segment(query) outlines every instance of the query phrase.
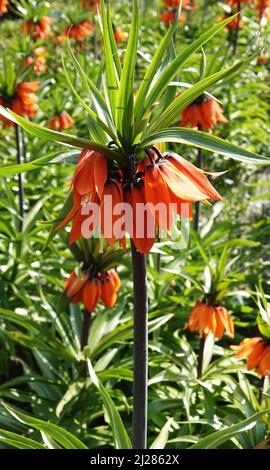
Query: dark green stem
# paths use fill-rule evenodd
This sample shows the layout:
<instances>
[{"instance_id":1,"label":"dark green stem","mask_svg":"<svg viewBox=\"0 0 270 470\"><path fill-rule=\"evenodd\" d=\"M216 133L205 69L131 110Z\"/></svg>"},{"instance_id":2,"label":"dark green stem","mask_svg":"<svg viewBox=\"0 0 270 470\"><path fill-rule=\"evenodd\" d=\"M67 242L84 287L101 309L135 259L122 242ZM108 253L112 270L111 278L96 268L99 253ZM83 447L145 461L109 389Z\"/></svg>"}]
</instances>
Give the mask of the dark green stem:
<instances>
[{"instance_id":1,"label":"dark green stem","mask_svg":"<svg viewBox=\"0 0 270 470\"><path fill-rule=\"evenodd\" d=\"M198 231L199 227L200 209L200 203L199 201L195 203L195 207L194 226L194 230L197 231ZM197 153L196 165L198 168L202 168L203 162L202 148L198 148Z\"/></svg>"},{"instance_id":2,"label":"dark green stem","mask_svg":"<svg viewBox=\"0 0 270 470\"><path fill-rule=\"evenodd\" d=\"M265 381L266 377L263 376L261 379L259 390L258 401L261 406L262 404L263 396Z\"/></svg>"},{"instance_id":3,"label":"dark green stem","mask_svg":"<svg viewBox=\"0 0 270 470\"><path fill-rule=\"evenodd\" d=\"M202 336L200 340L199 352L198 361L197 374L197 378L200 379L202 377L203 373L203 360L204 350L205 342L205 338Z\"/></svg>"},{"instance_id":4,"label":"dark green stem","mask_svg":"<svg viewBox=\"0 0 270 470\"><path fill-rule=\"evenodd\" d=\"M147 390L148 368L148 334L147 329L148 311L146 269L146 259L144 254L139 254L132 241L132 254L133 274L134 296L134 364L133 387L133 449L145 449L147 444Z\"/></svg>"},{"instance_id":5,"label":"dark green stem","mask_svg":"<svg viewBox=\"0 0 270 470\"><path fill-rule=\"evenodd\" d=\"M21 232L23 227L24 207L24 195L23 180L22 175L20 172L18 175L19 202L19 208L20 218L19 229ZM22 145L19 127L16 123L15 126L15 135L17 151L17 163L19 166L22 162Z\"/></svg>"},{"instance_id":6,"label":"dark green stem","mask_svg":"<svg viewBox=\"0 0 270 470\"><path fill-rule=\"evenodd\" d=\"M233 55L235 55L237 51L238 44L239 32L240 28L241 14L241 0L238 0L237 10L239 13L237 19L237 24L234 37L233 48Z\"/></svg>"},{"instance_id":7,"label":"dark green stem","mask_svg":"<svg viewBox=\"0 0 270 470\"><path fill-rule=\"evenodd\" d=\"M88 341L90 322L90 314L89 312L85 310L83 318L82 332L81 335L81 348L82 352L84 348L88 343Z\"/></svg>"}]
</instances>

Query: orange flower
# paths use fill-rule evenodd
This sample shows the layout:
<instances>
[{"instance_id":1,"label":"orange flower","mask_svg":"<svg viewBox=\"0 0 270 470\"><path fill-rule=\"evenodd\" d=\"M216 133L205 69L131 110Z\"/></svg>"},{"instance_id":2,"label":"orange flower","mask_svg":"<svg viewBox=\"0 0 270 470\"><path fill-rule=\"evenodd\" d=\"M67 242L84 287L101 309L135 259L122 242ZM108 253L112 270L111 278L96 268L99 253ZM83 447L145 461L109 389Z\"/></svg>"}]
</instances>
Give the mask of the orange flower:
<instances>
[{"instance_id":1,"label":"orange flower","mask_svg":"<svg viewBox=\"0 0 270 470\"><path fill-rule=\"evenodd\" d=\"M225 330L228 335L233 338L234 336L234 326L233 321L229 313L226 308L220 305L216 306L212 306L205 302L197 301L196 305L192 309L188 322L187 328L191 331L199 331L201 336L207 336L211 331L217 339L221 339L223 335Z\"/></svg>"},{"instance_id":2,"label":"orange flower","mask_svg":"<svg viewBox=\"0 0 270 470\"><path fill-rule=\"evenodd\" d=\"M87 8L90 10L88 11L93 11L95 7L95 5L99 5L100 1L101 0L81 0L82 7Z\"/></svg>"},{"instance_id":3,"label":"orange flower","mask_svg":"<svg viewBox=\"0 0 270 470\"><path fill-rule=\"evenodd\" d=\"M114 30L114 36L117 43L119 43L127 41L128 37L128 33L126 32L116 30L115 32Z\"/></svg>"},{"instance_id":4,"label":"orange flower","mask_svg":"<svg viewBox=\"0 0 270 470\"><path fill-rule=\"evenodd\" d=\"M255 7L260 13L260 15L263 15L265 11L269 6L270 8L270 0L257 0L257 3Z\"/></svg>"},{"instance_id":5,"label":"orange flower","mask_svg":"<svg viewBox=\"0 0 270 470\"><path fill-rule=\"evenodd\" d=\"M227 0L227 2L228 4L233 6L234 7L238 7L239 1L240 0ZM241 3L251 3L251 0L241 0Z\"/></svg>"},{"instance_id":6,"label":"orange flower","mask_svg":"<svg viewBox=\"0 0 270 470\"><path fill-rule=\"evenodd\" d=\"M24 66L26 67L30 65L30 64L34 64L34 72L38 74L39 73L45 72L47 70L46 59L46 51L44 47L39 47L34 49L34 56L30 56L25 59Z\"/></svg>"},{"instance_id":7,"label":"orange flower","mask_svg":"<svg viewBox=\"0 0 270 470\"><path fill-rule=\"evenodd\" d=\"M77 41L82 41L93 32L94 28L93 24L89 21L84 21L80 23L75 25L70 28L69 27L66 31L67 36L69 33L69 37Z\"/></svg>"},{"instance_id":8,"label":"orange flower","mask_svg":"<svg viewBox=\"0 0 270 470\"><path fill-rule=\"evenodd\" d=\"M44 16L36 23L33 22L29 20L22 23L21 28L22 33L25 34L32 34L33 39L37 40L40 39L47 39L52 35L51 26L52 20L50 17Z\"/></svg>"},{"instance_id":9,"label":"orange flower","mask_svg":"<svg viewBox=\"0 0 270 470\"><path fill-rule=\"evenodd\" d=\"M125 232L130 234L138 251L142 253L149 253L155 239L155 227L169 230L173 221L174 212L190 219L192 212L191 203L195 201L204 201L208 199L221 200L221 197L208 180L203 171L176 154L172 153L161 154L157 155L154 151L149 151L143 162L135 165L135 173L132 179L127 168L120 170L107 165L106 157L96 152L85 149L80 155L71 185L73 189L73 206L68 214L56 229L61 228L73 219L72 227L69 237L69 244L73 243L82 236L81 229L88 216L88 211L83 211L90 202L98 205L100 209L100 219L95 222L91 220L91 232L100 225L101 233L112 247L118 238L121 246L125 248ZM123 203L128 203L132 213L122 210ZM111 209L108 214L108 201L110 199ZM113 209L117 206L117 212Z\"/></svg>"},{"instance_id":10,"label":"orange flower","mask_svg":"<svg viewBox=\"0 0 270 470\"><path fill-rule=\"evenodd\" d=\"M79 278L73 271L65 282L64 287L66 295L72 299L71 303L77 303L82 301L90 314L94 310L100 299L101 299L108 308L113 308L117 299L117 293L121 285L120 279L114 268L104 273L99 273L93 277L90 277L88 271L83 271L81 276Z\"/></svg>"},{"instance_id":11,"label":"orange flower","mask_svg":"<svg viewBox=\"0 0 270 470\"><path fill-rule=\"evenodd\" d=\"M262 337L255 337L253 338L246 338L237 346L231 346L231 350L232 349L236 351L236 358L240 359L243 358L247 358L247 370L256 369L260 375L265 376L270 374L270 347L265 342Z\"/></svg>"},{"instance_id":12,"label":"orange flower","mask_svg":"<svg viewBox=\"0 0 270 470\"><path fill-rule=\"evenodd\" d=\"M21 116L27 115L28 117L33 118L38 110L37 101L37 97L34 92L37 91L40 85L40 82L22 82L17 88L13 98L8 99L0 98L0 104L3 106L10 107L13 111ZM4 127L13 126L13 123L4 117L0 117Z\"/></svg>"},{"instance_id":13,"label":"orange flower","mask_svg":"<svg viewBox=\"0 0 270 470\"><path fill-rule=\"evenodd\" d=\"M3 15L8 12L8 7L7 9L9 2L9 0L0 0L0 15Z\"/></svg>"},{"instance_id":14,"label":"orange flower","mask_svg":"<svg viewBox=\"0 0 270 470\"><path fill-rule=\"evenodd\" d=\"M211 129L218 123L228 123L228 120L224 117L223 112L217 101L212 98L208 97L201 97L196 100L181 112L182 119L181 126L185 127L185 126L189 125L192 127L197 127L203 130Z\"/></svg>"},{"instance_id":15,"label":"orange flower","mask_svg":"<svg viewBox=\"0 0 270 470\"><path fill-rule=\"evenodd\" d=\"M260 55L259 57L258 55L257 61L257 65L265 65L267 60L266 56L264 55Z\"/></svg>"},{"instance_id":16,"label":"orange flower","mask_svg":"<svg viewBox=\"0 0 270 470\"><path fill-rule=\"evenodd\" d=\"M160 22L165 24L167 25L171 25L169 24L173 23L175 16L175 12L171 11L164 10L160 15ZM184 16L181 12L179 19L179 23L184 23L186 19L185 14Z\"/></svg>"},{"instance_id":17,"label":"orange flower","mask_svg":"<svg viewBox=\"0 0 270 470\"><path fill-rule=\"evenodd\" d=\"M59 130L67 129L74 126L74 121L71 117L67 112L63 111L63 112L57 115L50 119L49 124L50 129Z\"/></svg>"},{"instance_id":18,"label":"orange flower","mask_svg":"<svg viewBox=\"0 0 270 470\"><path fill-rule=\"evenodd\" d=\"M175 9L179 8L181 0L163 0L163 3L167 6ZM190 0L182 0L182 8L187 9L193 9L196 7L194 3Z\"/></svg>"},{"instance_id":19,"label":"orange flower","mask_svg":"<svg viewBox=\"0 0 270 470\"><path fill-rule=\"evenodd\" d=\"M238 17L237 17L233 19L226 25L226 28L229 30L236 30L238 28L242 28L244 24L243 20ZM220 18L219 21L221 22L228 18L229 18L230 15L225 15L225 16Z\"/></svg>"}]
</instances>

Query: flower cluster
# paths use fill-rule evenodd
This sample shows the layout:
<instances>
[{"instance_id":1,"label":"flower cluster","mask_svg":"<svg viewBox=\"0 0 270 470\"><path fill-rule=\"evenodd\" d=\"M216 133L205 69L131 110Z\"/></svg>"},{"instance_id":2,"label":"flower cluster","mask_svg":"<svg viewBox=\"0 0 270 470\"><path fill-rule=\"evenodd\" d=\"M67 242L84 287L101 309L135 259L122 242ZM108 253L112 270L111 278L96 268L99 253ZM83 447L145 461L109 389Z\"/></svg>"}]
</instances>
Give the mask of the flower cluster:
<instances>
[{"instance_id":1,"label":"flower cluster","mask_svg":"<svg viewBox=\"0 0 270 470\"><path fill-rule=\"evenodd\" d=\"M33 118L38 110L37 101L37 97L35 93L38 89L41 83L38 82L23 82L18 85L13 97L7 99L0 96L0 105L11 108L11 110L21 116L27 116ZM12 122L4 117L1 117L2 122L4 127L13 126Z\"/></svg>"},{"instance_id":2,"label":"flower cluster","mask_svg":"<svg viewBox=\"0 0 270 470\"><path fill-rule=\"evenodd\" d=\"M163 0L164 6L168 7L162 11L160 15L160 22L166 24L166 25L170 25L174 20L176 12L180 5L180 0ZM182 0L182 10L193 10L195 7L194 1L193 3L192 0ZM185 22L186 18L186 17L181 11L179 18L179 23L181 23Z\"/></svg>"},{"instance_id":3,"label":"flower cluster","mask_svg":"<svg viewBox=\"0 0 270 470\"><path fill-rule=\"evenodd\" d=\"M190 331L199 331L200 335L206 337L211 331L217 339L221 339L223 335L225 330L228 335L232 338L234 337L234 326L232 318L227 309L221 305L211 305L205 302L197 301L196 305L193 308L190 315L187 326Z\"/></svg>"},{"instance_id":4,"label":"flower cluster","mask_svg":"<svg viewBox=\"0 0 270 470\"><path fill-rule=\"evenodd\" d=\"M55 115L54 117L50 119L49 124L50 129L59 130L67 129L74 126L74 121L71 117L67 112L64 111L59 114Z\"/></svg>"},{"instance_id":5,"label":"flower cluster","mask_svg":"<svg viewBox=\"0 0 270 470\"><path fill-rule=\"evenodd\" d=\"M117 293L121 285L120 279L115 269L112 269L104 273L98 273L92 277L90 276L88 271L82 271L81 275L79 276L73 271L65 282L64 287L66 295L71 299L71 303L75 304L82 301L89 313L90 313L94 310L100 299L101 299L107 308L111 308L115 305L117 298Z\"/></svg>"},{"instance_id":6,"label":"flower cluster","mask_svg":"<svg viewBox=\"0 0 270 470\"><path fill-rule=\"evenodd\" d=\"M240 359L243 358L247 358L247 370L256 369L261 376L265 376L270 374L270 347L265 341L262 337L254 337L252 338L246 338L237 346L231 346L231 350L232 349L236 351L236 358Z\"/></svg>"},{"instance_id":7,"label":"flower cluster","mask_svg":"<svg viewBox=\"0 0 270 470\"><path fill-rule=\"evenodd\" d=\"M221 108L216 100L208 96L202 95L186 108L181 112L182 119L181 126L185 126L189 125L192 127L197 127L202 130L208 130L213 128L217 123L221 123L225 124L229 122L224 116Z\"/></svg>"},{"instance_id":8,"label":"flower cluster","mask_svg":"<svg viewBox=\"0 0 270 470\"><path fill-rule=\"evenodd\" d=\"M47 70L46 59L46 52L45 48L41 46L42 47L35 48L33 51L33 55L28 56L25 61L24 64L25 68L26 67L30 65L33 64L34 68L34 72L37 74L45 72Z\"/></svg>"},{"instance_id":9,"label":"flower cluster","mask_svg":"<svg viewBox=\"0 0 270 470\"><path fill-rule=\"evenodd\" d=\"M7 13L8 12L8 8L9 0L0 0L0 15L3 15Z\"/></svg>"},{"instance_id":10,"label":"flower cluster","mask_svg":"<svg viewBox=\"0 0 270 470\"><path fill-rule=\"evenodd\" d=\"M23 22L21 26L21 30L23 34L31 34L34 40L43 39L48 39L52 34L51 26L52 20L49 16L43 16L38 22L34 22L30 20Z\"/></svg>"},{"instance_id":11,"label":"flower cluster","mask_svg":"<svg viewBox=\"0 0 270 470\"><path fill-rule=\"evenodd\" d=\"M89 211L83 210L93 202L100 207L100 227L102 235L106 238L111 247L118 238L121 246L125 247L125 233L129 233L138 251L142 253L148 253L153 245L157 228L168 231L171 227L175 213L191 218L191 203L195 201L204 201L208 199L220 200L221 197L211 184L202 170L197 168L182 157L172 152L161 154L156 147L146 151L144 159L138 163L130 157L127 165L120 169L117 167L102 154L88 150L83 150L79 158L72 182L73 196L73 208L57 228L61 227L73 219L72 227L68 241L72 244L82 236L82 226L89 216ZM111 217L107 210L107 201L111 197L112 209ZM123 210L123 202L132 208L131 215ZM112 229L109 236L107 230L108 224ZM159 211L160 205L164 209ZM93 231L97 227L92 227Z\"/></svg>"}]
</instances>

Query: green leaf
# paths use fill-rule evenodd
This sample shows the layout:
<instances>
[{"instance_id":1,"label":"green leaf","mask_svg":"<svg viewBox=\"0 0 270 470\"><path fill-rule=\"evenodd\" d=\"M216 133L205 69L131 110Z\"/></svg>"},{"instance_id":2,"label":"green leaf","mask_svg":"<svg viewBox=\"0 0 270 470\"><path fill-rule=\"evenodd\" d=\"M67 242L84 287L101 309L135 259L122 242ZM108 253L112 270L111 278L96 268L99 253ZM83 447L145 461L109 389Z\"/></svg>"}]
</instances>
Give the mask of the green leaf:
<instances>
[{"instance_id":1,"label":"green leaf","mask_svg":"<svg viewBox=\"0 0 270 470\"><path fill-rule=\"evenodd\" d=\"M201 439L196 443L189 448L192 449L205 449L216 448L233 437L237 436L237 434L247 431L253 428L264 414L269 413L270 409L259 412L244 420L236 424L221 430L213 433Z\"/></svg>"},{"instance_id":2,"label":"green leaf","mask_svg":"<svg viewBox=\"0 0 270 470\"><path fill-rule=\"evenodd\" d=\"M139 19L138 0L134 0L133 4L132 21L127 48L124 65L119 87L117 105L117 127L122 137L124 142L132 142L134 119L133 109L134 107L134 92L133 88L134 84L134 76L137 53L138 36L139 26Z\"/></svg>"},{"instance_id":3,"label":"green leaf","mask_svg":"<svg viewBox=\"0 0 270 470\"><path fill-rule=\"evenodd\" d=\"M169 418L167 422L163 427L160 432L160 433L154 441L150 447L150 449L164 449L167 443L169 436L170 428L173 421L173 418Z\"/></svg>"},{"instance_id":4,"label":"green leaf","mask_svg":"<svg viewBox=\"0 0 270 470\"><path fill-rule=\"evenodd\" d=\"M142 149L155 143L164 142L175 142L200 148L221 154L236 160L248 163L259 164L270 164L270 159L244 149L234 144L229 143L220 138L207 133L196 130L185 128L171 127L171 128L159 130L153 133L141 141L140 148Z\"/></svg>"},{"instance_id":5,"label":"green leaf","mask_svg":"<svg viewBox=\"0 0 270 470\"><path fill-rule=\"evenodd\" d=\"M172 25L165 36L155 54L142 83L138 94L135 106L136 126L138 126L145 112L152 104L158 100L161 95L166 89L169 84L183 67L192 54L194 53L230 22L237 14L219 23L211 28L191 44L185 47L182 52L178 55L164 71L155 84L147 96L148 91L154 75L160 63L162 56L166 50L170 41L175 28L176 27Z\"/></svg>"},{"instance_id":6,"label":"green leaf","mask_svg":"<svg viewBox=\"0 0 270 470\"><path fill-rule=\"evenodd\" d=\"M175 17L174 21L169 28L163 39L161 41L154 55L150 64L147 68L147 70L142 81L136 98L134 111L136 123L136 129L140 124L140 122L147 108L145 104L146 98L153 80L161 64L161 61L164 55L167 51L169 47L170 42L172 41L173 35L176 29L178 22L180 12L180 8L178 13Z\"/></svg>"},{"instance_id":7,"label":"green leaf","mask_svg":"<svg viewBox=\"0 0 270 470\"><path fill-rule=\"evenodd\" d=\"M131 443L122 421L119 413L108 393L104 387L99 380L95 372L89 359L87 360L89 372L91 380L98 390L102 398L106 411L108 415L112 431L114 443L116 449L127 449L131 448Z\"/></svg>"},{"instance_id":8,"label":"green leaf","mask_svg":"<svg viewBox=\"0 0 270 470\"><path fill-rule=\"evenodd\" d=\"M97 143L86 139L63 133L52 130L41 126L35 123L29 121L18 115L10 110L6 110L4 107L0 106L0 115L2 115L13 122L18 124L26 131L30 134L38 137L47 141L53 141L58 143L62 145L69 146L77 148L87 148L101 153L109 158L111 158L117 161L121 160L120 155L106 146Z\"/></svg>"},{"instance_id":9,"label":"green leaf","mask_svg":"<svg viewBox=\"0 0 270 470\"><path fill-rule=\"evenodd\" d=\"M0 441L7 444L19 449L46 449L43 445L38 442L26 437L7 430L0 429Z\"/></svg>"},{"instance_id":10,"label":"green leaf","mask_svg":"<svg viewBox=\"0 0 270 470\"><path fill-rule=\"evenodd\" d=\"M67 449L87 449L87 446L75 436L69 432L52 423L43 421L39 419L33 417L22 412L17 409L2 401L1 403L8 412L16 419L20 422L28 426L43 432L47 434L64 448Z\"/></svg>"},{"instance_id":11,"label":"green leaf","mask_svg":"<svg viewBox=\"0 0 270 470\"><path fill-rule=\"evenodd\" d=\"M72 50L69 41L67 44L67 50L70 58L75 69L79 76L86 91L90 98L93 102L94 107L97 114L93 113L92 109L87 106L84 100L78 96L77 92L71 83L71 88L73 92L77 97L81 103L89 113L94 120L100 125L115 142L118 140L115 134L115 127L113 123L112 118L109 111L105 100L96 86L88 76L86 75L77 59L76 58Z\"/></svg>"},{"instance_id":12,"label":"green leaf","mask_svg":"<svg viewBox=\"0 0 270 470\"><path fill-rule=\"evenodd\" d=\"M194 85L190 88L182 93L176 98L162 115L152 121L149 127L148 134L154 130L161 128L165 128L171 124L180 113L184 109L190 104L197 98L207 90L207 88L215 84L221 80L226 78L227 79L231 77L254 58L257 56L257 53L247 57L237 62L231 66L225 69L211 75L201 80Z\"/></svg>"},{"instance_id":13,"label":"green leaf","mask_svg":"<svg viewBox=\"0 0 270 470\"><path fill-rule=\"evenodd\" d=\"M102 26L102 30L104 45L105 64L106 72L106 80L107 90L109 98L111 109L111 113L115 121L116 114L117 96L119 79L115 65L110 35L110 29L109 24L111 20L106 13L106 9L105 7L104 0L101 0L101 10Z\"/></svg>"}]
</instances>

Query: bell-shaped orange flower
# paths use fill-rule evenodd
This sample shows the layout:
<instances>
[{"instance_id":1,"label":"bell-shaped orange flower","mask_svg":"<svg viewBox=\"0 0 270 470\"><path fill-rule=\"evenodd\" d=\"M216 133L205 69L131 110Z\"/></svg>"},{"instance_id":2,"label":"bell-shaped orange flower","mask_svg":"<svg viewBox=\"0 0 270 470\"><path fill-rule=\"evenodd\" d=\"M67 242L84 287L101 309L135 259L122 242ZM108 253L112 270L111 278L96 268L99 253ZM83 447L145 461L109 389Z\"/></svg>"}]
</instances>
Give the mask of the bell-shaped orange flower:
<instances>
[{"instance_id":1,"label":"bell-shaped orange flower","mask_svg":"<svg viewBox=\"0 0 270 470\"><path fill-rule=\"evenodd\" d=\"M266 9L270 7L270 0L257 0L256 3L255 7L259 12L261 16L263 15Z\"/></svg>"},{"instance_id":2,"label":"bell-shaped orange flower","mask_svg":"<svg viewBox=\"0 0 270 470\"><path fill-rule=\"evenodd\" d=\"M167 211L155 211L156 225L166 230L170 229L173 220L172 213L175 210L173 204L177 203L180 207L185 203L189 203L197 201L203 201L209 199L221 200L222 198L207 179L203 171L195 167L195 166L178 155L173 153L167 153L157 161L146 166L144 182L145 188L145 198L146 202L151 204L154 209L162 203L167 206ZM179 213L178 207L175 212Z\"/></svg>"},{"instance_id":3,"label":"bell-shaped orange flower","mask_svg":"<svg viewBox=\"0 0 270 470\"><path fill-rule=\"evenodd\" d=\"M0 0L0 15L3 15L7 13L8 11L9 0Z\"/></svg>"},{"instance_id":4,"label":"bell-shaped orange flower","mask_svg":"<svg viewBox=\"0 0 270 470\"><path fill-rule=\"evenodd\" d=\"M71 298L71 303L77 303L82 301L89 313L93 311L97 305L100 299L101 299L108 308L113 308L117 299L117 294L121 285L120 279L114 268L104 273L99 273L93 277L90 277L88 271L83 271L81 276L77 276L73 270L68 279L64 282L64 287L66 295Z\"/></svg>"},{"instance_id":5,"label":"bell-shaped orange flower","mask_svg":"<svg viewBox=\"0 0 270 470\"><path fill-rule=\"evenodd\" d=\"M46 51L44 47L39 47L34 49L33 54L32 56L27 57L24 63L25 68L26 67L32 64L34 65L34 72L38 74L41 73L45 72L47 70L46 59Z\"/></svg>"},{"instance_id":6,"label":"bell-shaped orange flower","mask_svg":"<svg viewBox=\"0 0 270 470\"><path fill-rule=\"evenodd\" d=\"M67 28L66 33L70 38L75 40L76 41L80 42L82 41L92 33L94 29L94 25L89 21L84 21L82 22L74 25L70 28Z\"/></svg>"},{"instance_id":7,"label":"bell-shaped orange flower","mask_svg":"<svg viewBox=\"0 0 270 470\"><path fill-rule=\"evenodd\" d=\"M233 18L227 25L226 23L226 28L229 30L236 30L237 28L241 29L242 28L244 24L243 20L238 17L235 17L237 18ZM231 15L228 14L220 18L219 21L221 22L225 20L231 16Z\"/></svg>"},{"instance_id":8,"label":"bell-shaped orange flower","mask_svg":"<svg viewBox=\"0 0 270 470\"><path fill-rule=\"evenodd\" d=\"M221 339L225 331L232 339L234 336L234 325L231 316L225 307L221 306L222 305L212 306L205 302L197 301L196 305L192 309L188 322L187 327L190 331L198 331L200 335L206 337L211 331L217 339Z\"/></svg>"},{"instance_id":9,"label":"bell-shaped orange flower","mask_svg":"<svg viewBox=\"0 0 270 470\"><path fill-rule=\"evenodd\" d=\"M266 344L266 343L262 337L256 337L252 338L245 338L239 345L230 347L236 352L236 359L247 358L247 370L256 369L261 376L265 376L270 374L270 346Z\"/></svg>"},{"instance_id":10,"label":"bell-shaped orange flower","mask_svg":"<svg viewBox=\"0 0 270 470\"><path fill-rule=\"evenodd\" d=\"M106 157L96 152L86 149L82 151L78 161L71 185L73 190L73 206L69 212L56 229L59 229L73 219L72 227L69 237L69 243L73 243L83 235L82 230L87 230L87 236L93 233L94 229L99 228L103 236L112 247L117 239L121 246L125 248L125 234L129 233L138 251L142 253L149 253L154 242L156 234L156 228L167 230L171 229L174 213L191 219L192 210L191 203L197 201L205 201L209 199L218 200L222 199L206 177L204 171L196 167L177 154L168 152L162 155L156 147L155 150L147 150L144 160L133 165L135 173L131 175L126 166L122 169L114 168L110 161L109 167ZM98 208L98 217L91 215Z\"/></svg>"},{"instance_id":11,"label":"bell-shaped orange flower","mask_svg":"<svg viewBox=\"0 0 270 470\"><path fill-rule=\"evenodd\" d=\"M127 41L129 36L128 37L128 33L123 31L115 30L114 33L114 35L116 43L120 43L125 42Z\"/></svg>"},{"instance_id":12,"label":"bell-shaped orange flower","mask_svg":"<svg viewBox=\"0 0 270 470\"><path fill-rule=\"evenodd\" d=\"M221 108L217 101L210 97L200 97L191 104L181 112L182 120L180 125L184 127L189 125L192 127L196 127L202 130L208 130L213 128L216 124L221 123L225 124L229 122L224 116Z\"/></svg>"},{"instance_id":13,"label":"bell-shaped orange flower","mask_svg":"<svg viewBox=\"0 0 270 470\"><path fill-rule=\"evenodd\" d=\"M82 7L87 8L88 8L89 11L93 11L97 6L98 5L100 4L100 0L81 0Z\"/></svg>"},{"instance_id":14,"label":"bell-shaped orange flower","mask_svg":"<svg viewBox=\"0 0 270 470\"><path fill-rule=\"evenodd\" d=\"M176 9L178 9L180 5L181 1L181 0L163 0L163 4L169 7ZM184 9L193 9L197 6L190 0L182 0L182 7Z\"/></svg>"},{"instance_id":15,"label":"bell-shaped orange flower","mask_svg":"<svg viewBox=\"0 0 270 470\"><path fill-rule=\"evenodd\" d=\"M24 82L19 84L13 97L7 100L0 97L0 105L9 107L16 113L21 116L27 116L33 118L38 110L37 101L37 97L35 93L38 89L41 83L38 82ZM4 127L13 126L14 124L9 120L3 117L0 117Z\"/></svg>"},{"instance_id":16,"label":"bell-shaped orange flower","mask_svg":"<svg viewBox=\"0 0 270 470\"><path fill-rule=\"evenodd\" d=\"M42 39L47 39L52 36L52 32L51 28L52 18L48 17L49 16L44 16L37 22L33 22L29 20L22 23L21 26L21 30L23 34L31 34L34 40Z\"/></svg>"},{"instance_id":17,"label":"bell-shaped orange flower","mask_svg":"<svg viewBox=\"0 0 270 470\"><path fill-rule=\"evenodd\" d=\"M49 124L50 129L59 130L67 129L74 126L74 121L71 117L67 112L63 111L62 113L56 115L52 118L50 119Z\"/></svg>"},{"instance_id":18,"label":"bell-shaped orange flower","mask_svg":"<svg viewBox=\"0 0 270 470\"><path fill-rule=\"evenodd\" d=\"M164 25L169 25L173 23L175 16L175 12L173 11L165 10L161 12L160 17L160 22L166 24ZM179 23L184 23L186 19L186 16L182 13L180 13L179 19Z\"/></svg>"}]
</instances>

